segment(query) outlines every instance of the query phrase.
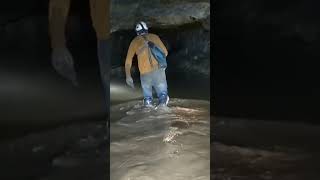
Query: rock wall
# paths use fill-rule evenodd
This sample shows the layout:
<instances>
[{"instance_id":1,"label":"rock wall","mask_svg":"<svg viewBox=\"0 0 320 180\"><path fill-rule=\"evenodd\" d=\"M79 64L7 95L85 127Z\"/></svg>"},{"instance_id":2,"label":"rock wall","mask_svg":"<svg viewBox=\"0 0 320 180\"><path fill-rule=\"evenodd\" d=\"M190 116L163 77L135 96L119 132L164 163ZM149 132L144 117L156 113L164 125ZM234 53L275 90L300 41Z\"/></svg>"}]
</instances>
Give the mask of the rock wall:
<instances>
[{"instance_id":1,"label":"rock wall","mask_svg":"<svg viewBox=\"0 0 320 180\"><path fill-rule=\"evenodd\" d=\"M133 28L136 22L142 20L146 22L150 28L150 31L159 35L165 44L169 51L168 62L169 64L168 71L173 73L177 71L187 73L191 72L208 78L210 73L210 0L156 0L152 1L144 0L112 0L111 14L112 34L112 65L113 69L112 74L118 76L124 75L123 68L125 58L130 41L134 38L135 33ZM0 12L0 50L1 54L10 57L10 54L19 52L25 56L39 57L37 58L31 58L35 67L37 64L50 65L50 46L48 32L48 19L47 15L48 1L37 2L32 1L21 6L17 6L13 3L6 5L7 9ZM76 65L83 69L89 66L97 66L97 61L84 61L79 58L83 52L95 57L96 49L96 42L94 30L91 25L89 9L87 0L72 1L71 8L66 31L68 45L75 59ZM135 74L138 74L137 69L135 69Z\"/></svg>"},{"instance_id":2,"label":"rock wall","mask_svg":"<svg viewBox=\"0 0 320 180\"><path fill-rule=\"evenodd\" d=\"M204 0L197 1L193 0L157 0L153 1L143 0L134 1L130 0L112 0L112 17L111 21L113 36L113 63L117 66L122 62L130 41L134 36L133 27L137 21L142 20L146 22L153 32L158 33L165 42L168 48L172 52L171 57L177 62L184 58L188 63L180 65L183 68L191 68L194 59L197 61L204 56L208 57L209 50L210 12L210 0ZM8 10L0 12L1 16L0 21L0 52L5 52L22 51L35 54L40 53L49 53L48 21L47 14L47 1L40 2L34 1L30 3L26 3L25 6L16 6L12 3L7 5ZM91 24L89 13L85 7L89 2L82 0L71 4L71 10L67 26L67 33L69 47L77 47L84 49L95 48L95 34ZM207 74L208 69L204 70Z\"/></svg>"},{"instance_id":3,"label":"rock wall","mask_svg":"<svg viewBox=\"0 0 320 180\"><path fill-rule=\"evenodd\" d=\"M157 28L163 28L174 27L178 26L192 23L197 22L202 22L206 28L211 28L208 26L210 15L210 1L206 0L193 1L191 0L172 0L142 1L144 0L136 1L128 1L112 0L112 31L127 29L132 29L137 21L144 20L150 27Z\"/></svg>"}]
</instances>

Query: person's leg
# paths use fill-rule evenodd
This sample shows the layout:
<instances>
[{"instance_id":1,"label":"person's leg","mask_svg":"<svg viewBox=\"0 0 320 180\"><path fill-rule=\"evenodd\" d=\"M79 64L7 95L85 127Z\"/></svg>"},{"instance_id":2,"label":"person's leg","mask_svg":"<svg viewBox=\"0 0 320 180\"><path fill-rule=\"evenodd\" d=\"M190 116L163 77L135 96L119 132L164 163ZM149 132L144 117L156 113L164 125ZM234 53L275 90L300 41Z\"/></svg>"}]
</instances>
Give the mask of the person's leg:
<instances>
[{"instance_id":1,"label":"person's leg","mask_svg":"<svg viewBox=\"0 0 320 180\"><path fill-rule=\"evenodd\" d=\"M159 69L154 73L153 80L153 85L155 89L159 100L159 104L162 105L167 105L169 100L168 92L167 83L166 77L165 70Z\"/></svg>"},{"instance_id":2,"label":"person's leg","mask_svg":"<svg viewBox=\"0 0 320 180\"><path fill-rule=\"evenodd\" d=\"M110 118L110 80L111 62L110 64L111 58L111 51L110 28L110 0L90 0L90 12L93 26L96 33L97 41L97 51L100 70L101 79L103 88L103 92L105 99L105 109L107 121L108 130L110 126L109 124ZM110 130L108 133L109 134Z\"/></svg>"},{"instance_id":3,"label":"person's leg","mask_svg":"<svg viewBox=\"0 0 320 180\"><path fill-rule=\"evenodd\" d=\"M142 90L143 92L144 99L143 101L145 106L152 106L152 99L153 101L152 92L152 74L147 74L145 75L141 75L140 77Z\"/></svg>"},{"instance_id":4,"label":"person's leg","mask_svg":"<svg viewBox=\"0 0 320 180\"><path fill-rule=\"evenodd\" d=\"M90 0L90 12L93 26L95 30L96 34L98 40L104 40L109 39L110 35L110 10L111 4L110 0Z\"/></svg>"},{"instance_id":5,"label":"person's leg","mask_svg":"<svg viewBox=\"0 0 320 180\"><path fill-rule=\"evenodd\" d=\"M111 63L110 64L111 55L111 51L110 28L110 0L90 0L90 12L93 26L95 30L97 39L97 51L99 63L101 78L103 86L104 93L106 106L106 109L108 113L109 114L110 92L110 73L111 67L110 69Z\"/></svg>"},{"instance_id":6,"label":"person's leg","mask_svg":"<svg viewBox=\"0 0 320 180\"><path fill-rule=\"evenodd\" d=\"M71 54L67 48L66 41L65 32L65 28L69 11L70 4L70 0L50 0L49 3L48 17L49 25L49 34L52 51L51 60L53 66L58 73L65 78L72 81L74 85L77 85L76 70L75 72L73 58Z\"/></svg>"}]
</instances>

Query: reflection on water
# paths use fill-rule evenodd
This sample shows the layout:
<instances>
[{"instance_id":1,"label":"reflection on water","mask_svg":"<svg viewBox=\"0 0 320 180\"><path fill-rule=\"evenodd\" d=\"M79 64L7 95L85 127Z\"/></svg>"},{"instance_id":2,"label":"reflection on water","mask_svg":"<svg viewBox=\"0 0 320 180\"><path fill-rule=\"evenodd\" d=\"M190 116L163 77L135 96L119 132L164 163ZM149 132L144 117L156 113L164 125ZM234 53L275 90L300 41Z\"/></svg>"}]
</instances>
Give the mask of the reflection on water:
<instances>
[{"instance_id":1,"label":"reflection on water","mask_svg":"<svg viewBox=\"0 0 320 180\"><path fill-rule=\"evenodd\" d=\"M172 99L169 104L169 108L156 109L147 109L142 107L141 101L132 101L112 106L111 110L111 139L110 150L111 180L161 180L165 179L176 180L210 180L210 133L209 110L210 103L208 101L192 100Z\"/></svg>"},{"instance_id":2,"label":"reflection on water","mask_svg":"<svg viewBox=\"0 0 320 180\"><path fill-rule=\"evenodd\" d=\"M111 96L110 97L110 101L112 104L116 104L122 102L126 102L132 100L138 99L142 99L143 98L142 91L138 82L135 82L135 89L130 88L130 87L125 85L125 80L123 79L112 79L110 83L110 92Z\"/></svg>"}]
</instances>

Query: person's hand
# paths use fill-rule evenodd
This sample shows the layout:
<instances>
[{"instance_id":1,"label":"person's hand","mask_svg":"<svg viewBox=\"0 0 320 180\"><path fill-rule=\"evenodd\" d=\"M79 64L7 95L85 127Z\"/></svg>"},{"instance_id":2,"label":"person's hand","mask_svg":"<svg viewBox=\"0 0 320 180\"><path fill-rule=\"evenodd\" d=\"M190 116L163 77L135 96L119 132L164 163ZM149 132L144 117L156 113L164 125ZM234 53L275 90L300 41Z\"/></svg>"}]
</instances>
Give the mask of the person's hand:
<instances>
[{"instance_id":1,"label":"person's hand","mask_svg":"<svg viewBox=\"0 0 320 180\"><path fill-rule=\"evenodd\" d=\"M132 77L127 77L126 80L127 85L131 87L132 88L134 88L134 85Z\"/></svg>"},{"instance_id":2,"label":"person's hand","mask_svg":"<svg viewBox=\"0 0 320 180\"><path fill-rule=\"evenodd\" d=\"M57 72L59 74L63 77L71 81L76 87L78 84L76 74L76 72L74 66L73 58L71 54L67 48L54 48L52 51L51 58L52 64L54 68Z\"/></svg>"}]
</instances>

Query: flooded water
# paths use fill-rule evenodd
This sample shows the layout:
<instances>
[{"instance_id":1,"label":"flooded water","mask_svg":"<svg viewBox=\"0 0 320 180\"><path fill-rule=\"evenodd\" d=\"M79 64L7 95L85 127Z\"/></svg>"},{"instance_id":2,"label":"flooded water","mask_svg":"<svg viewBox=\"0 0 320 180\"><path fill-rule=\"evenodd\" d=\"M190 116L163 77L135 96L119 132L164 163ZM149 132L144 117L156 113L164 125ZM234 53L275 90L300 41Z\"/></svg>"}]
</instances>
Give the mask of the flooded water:
<instances>
[{"instance_id":1,"label":"flooded water","mask_svg":"<svg viewBox=\"0 0 320 180\"><path fill-rule=\"evenodd\" d=\"M132 101L112 106L111 123L110 166L111 180L159 180L165 179L176 180L210 180L210 126L209 113L210 102L203 100L171 99L167 108L153 109L155 108L142 108L142 101Z\"/></svg>"}]
</instances>

